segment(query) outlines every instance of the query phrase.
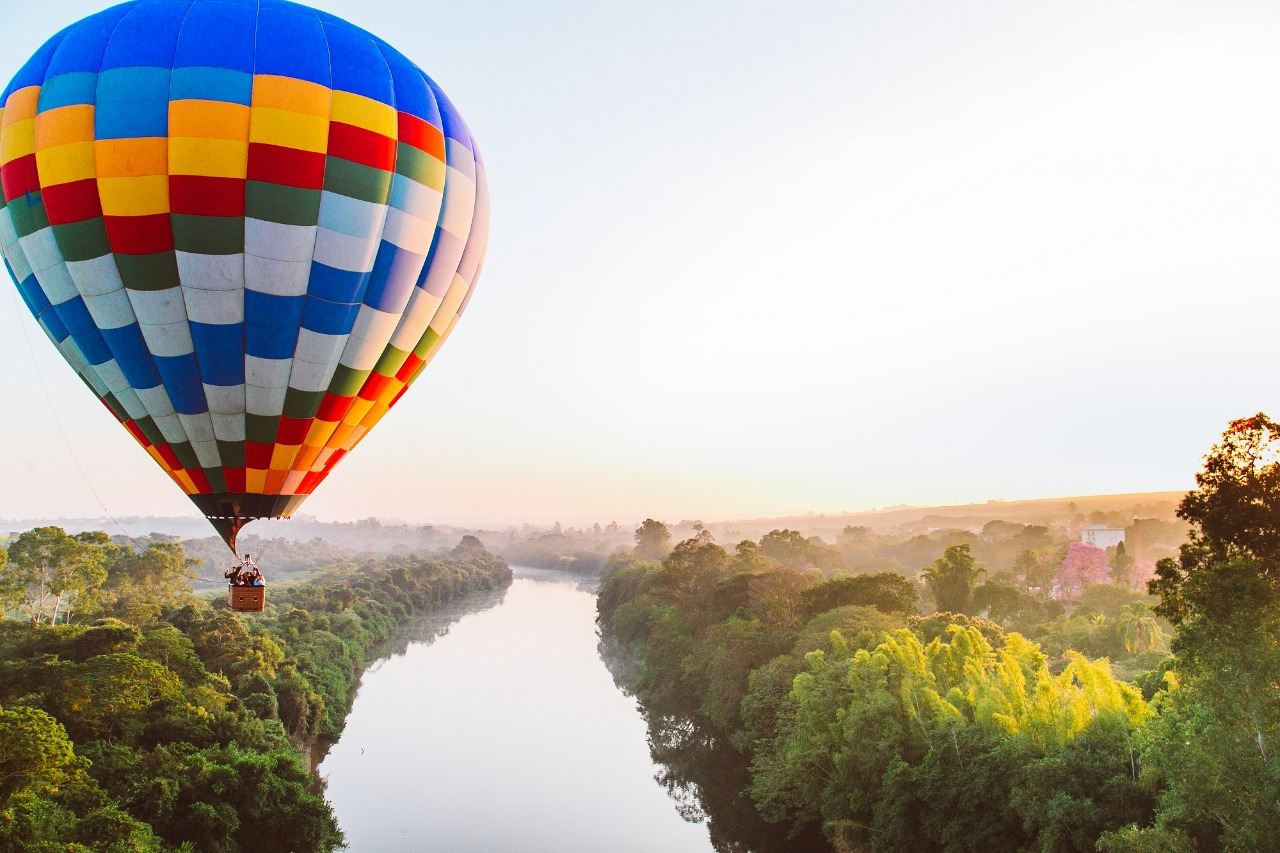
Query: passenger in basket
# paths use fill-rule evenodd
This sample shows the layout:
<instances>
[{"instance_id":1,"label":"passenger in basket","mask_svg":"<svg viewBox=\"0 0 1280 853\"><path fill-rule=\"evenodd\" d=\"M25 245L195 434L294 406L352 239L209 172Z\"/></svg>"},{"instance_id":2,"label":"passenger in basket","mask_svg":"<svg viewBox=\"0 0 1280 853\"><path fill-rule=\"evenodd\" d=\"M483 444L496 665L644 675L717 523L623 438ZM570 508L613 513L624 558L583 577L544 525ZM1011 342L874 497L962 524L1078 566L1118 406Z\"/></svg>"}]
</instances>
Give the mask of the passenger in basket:
<instances>
[{"instance_id":1,"label":"passenger in basket","mask_svg":"<svg viewBox=\"0 0 1280 853\"><path fill-rule=\"evenodd\" d=\"M243 565L237 564L224 573L224 577L228 579L229 585L234 586L238 586L242 584Z\"/></svg>"}]
</instances>

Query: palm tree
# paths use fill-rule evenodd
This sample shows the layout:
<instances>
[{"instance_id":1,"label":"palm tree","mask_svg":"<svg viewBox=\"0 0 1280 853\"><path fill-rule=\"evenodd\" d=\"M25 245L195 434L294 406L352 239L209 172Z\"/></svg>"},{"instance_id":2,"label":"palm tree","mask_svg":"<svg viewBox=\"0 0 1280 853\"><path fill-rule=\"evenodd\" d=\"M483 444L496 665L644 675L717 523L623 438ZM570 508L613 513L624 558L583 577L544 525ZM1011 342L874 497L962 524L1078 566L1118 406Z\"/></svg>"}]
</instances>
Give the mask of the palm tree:
<instances>
[{"instance_id":1,"label":"palm tree","mask_svg":"<svg viewBox=\"0 0 1280 853\"><path fill-rule=\"evenodd\" d=\"M1129 654L1160 649L1165 645L1163 632L1150 607L1140 600L1127 605L1117 619L1117 626L1126 650Z\"/></svg>"}]
</instances>

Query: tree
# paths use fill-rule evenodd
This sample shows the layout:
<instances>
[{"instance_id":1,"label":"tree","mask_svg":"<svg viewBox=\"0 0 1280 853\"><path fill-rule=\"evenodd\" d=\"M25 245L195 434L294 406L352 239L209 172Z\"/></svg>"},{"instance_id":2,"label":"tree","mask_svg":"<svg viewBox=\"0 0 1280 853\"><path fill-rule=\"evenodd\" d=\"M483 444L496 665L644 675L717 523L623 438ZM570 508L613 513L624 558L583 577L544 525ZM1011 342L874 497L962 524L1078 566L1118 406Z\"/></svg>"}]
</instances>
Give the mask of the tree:
<instances>
[{"instance_id":1,"label":"tree","mask_svg":"<svg viewBox=\"0 0 1280 853\"><path fill-rule=\"evenodd\" d=\"M919 600L919 594L912 583L894 573L882 573L871 575L862 575L832 579L801 593L801 611L808 618L847 605L873 606L885 613L913 613Z\"/></svg>"},{"instance_id":2,"label":"tree","mask_svg":"<svg viewBox=\"0 0 1280 853\"><path fill-rule=\"evenodd\" d=\"M1112 577L1115 582L1127 586L1133 586L1133 571L1135 564L1133 556L1128 553L1124 542L1120 541L1115 547L1114 557L1112 559Z\"/></svg>"},{"instance_id":3,"label":"tree","mask_svg":"<svg viewBox=\"0 0 1280 853\"><path fill-rule=\"evenodd\" d=\"M1037 550L1027 549L1019 553L1014 565L1015 574L1021 579L1027 592L1037 594L1046 599L1050 592L1057 565L1047 550Z\"/></svg>"},{"instance_id":4,"label":"tree","mask_svg":"<svg viewBox=\"0 0 1280 853\"><path fill-rule=\"evenodd\" d=\"M924 570L922 576L933 597L938 611L974 615L972 596L979 578L986 573L986 569L976 565L968 544L949 546L941 558L934 562L933 566Z\"/></svg>"},{"instance_id":5,"label":"tree","mask_svg":"<svg viewBox=\"0 0 1280 853\"><path fill-rule=\"evenodd\" d=\"M760 549L768 557L783 567L794 569L802 568L809 559L811 548L810 542L798 531L788 529L784 530L776 529L764 535L760 541Z\"/></svg>"},{"instance_id":6,"label":"tree","mask_svg":"<svg viewBox=\"0 0 1280 853\"><path fill-rule=\"evenodd\" d=\"M1280 426L1263 413L1231 422L1219 443L1214 445L1205 459L1204 469L1196 475L1197 488L1185 496L1176 513L1192 524L1188 542L1181 548L1178 560L1164 559L1156 564L1156 575L1147 588L1162 599L1155 612L1177 625L1194 619L1201 608L1213 608L1217 597L1229 603L1235 592L1215 581L1215 574L1236 559L1256 558L1259 575L1275 596L1280 589Z\"/></svg>"},{"instance_id":7,"label":"tree","mask_svg":"<svg viewBox=\"0 0 1280 853\"><path fill-rule=\"evenodd\" d=\"M1164 634L1148 605L1142 602L1132 602L1127 605L1116 619L1118 629L1127 652L1132 654L1164 648Z\"/></svg>"},{"instance_id":8,"label":"tree","mask_svg":"<svg viewBox=\"0 0 1280 853\"><path fill-rule=\"evenodd\" d=\"M1082 594L1085 586L1094 583L1101 583L1109 580L1110 572L1104 549L1082 542L1073 542L1068 545L1065 557L1059 567L1056 580L1060 595L1065 598L1074 598Z\"/></svg>"},{"instance_id":9,"label":"tree","mask_svg":"<svg viewBox=\"0 0 1280 853\"><path fill-rule=\"evenodd\" d=\"M191 595L198 560L187 557L180 543L152 543L140 553L131 549L108 545L103 548L107 577L100 596L99 606L105 612L118 614L129 619L142 619L147 611L155 612L160 605L181 603Z\"/></svg>"},{"instance_id":10,"label":"tree","mask_svg":"<svg viewBox=\"0 0 1280 853\"><path fill-rule=\"evenodd\" d=\"M103 549L77 540L58 527L38 527L20 534L10 547L7 564L0 571L0 606L7 610L19 606L24 606L34 623L54 624L61 614L69 622L77 600L101 586L106 579Z\"/></svg>"},{"instance_id":11,"label":"tree","mask_svg":"<svg viewBox=\"0 0 1280 853\"><path fill-rule=\"evenodd\" d=\"M634 537L636 544L634 551L636 555L646 559L663 559L670 551L671 535L667 527L661 522L647 517L635 532Z\"/></svg>"}]
</instances>

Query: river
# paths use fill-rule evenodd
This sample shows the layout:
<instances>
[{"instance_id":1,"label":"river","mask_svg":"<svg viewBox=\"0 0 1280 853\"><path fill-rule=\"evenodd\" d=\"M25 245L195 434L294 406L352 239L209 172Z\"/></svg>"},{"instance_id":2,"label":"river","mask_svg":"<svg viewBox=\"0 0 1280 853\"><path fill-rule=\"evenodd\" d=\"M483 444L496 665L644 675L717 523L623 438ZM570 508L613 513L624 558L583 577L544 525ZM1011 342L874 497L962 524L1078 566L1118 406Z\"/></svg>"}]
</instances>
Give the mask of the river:
<instances>
[{"instance_id":1,"label":"river","mask_svg":"<svg viewBox=\"0 0 1280 853\"><path fill-rule=\"evenodd\" d=\"M664 851L712 851L706 824L685 821L656 777L665 771L650 758L646 724L633 698L620 691L599 655L595 621L595 581L553 570L513 567L515 578L508 589L467 599L417 621L396 652L373 665L364 675L342 736L317 768L350 848L355 853L394 851Z\"/></svg>"}]
</instances>

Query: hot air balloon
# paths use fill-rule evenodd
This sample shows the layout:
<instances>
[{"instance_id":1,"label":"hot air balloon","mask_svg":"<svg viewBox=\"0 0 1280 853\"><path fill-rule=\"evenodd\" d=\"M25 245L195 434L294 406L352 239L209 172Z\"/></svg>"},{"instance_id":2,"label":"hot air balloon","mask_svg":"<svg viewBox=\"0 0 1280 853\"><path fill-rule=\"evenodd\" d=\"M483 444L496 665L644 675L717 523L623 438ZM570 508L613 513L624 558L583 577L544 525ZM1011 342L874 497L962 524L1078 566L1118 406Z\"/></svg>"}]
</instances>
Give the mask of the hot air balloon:
<instances>
[{"instance_id":1,"label":"hot air balloon","mask_svg":"<svg viewBox=\"0 0 1280 853\"><path fill-rule=\"evenodd\" d=\"M134 0L82 19L46 41L0 95L0 250L27 307L82 380L209 519L234 553L237 532L251 519L288 517L400 398L456 326L470 299L486 247L489 217L485 174L474 140L451 101L415 64L385 42L338 17L282 0Z\"/></svg>"}]
</instances>

